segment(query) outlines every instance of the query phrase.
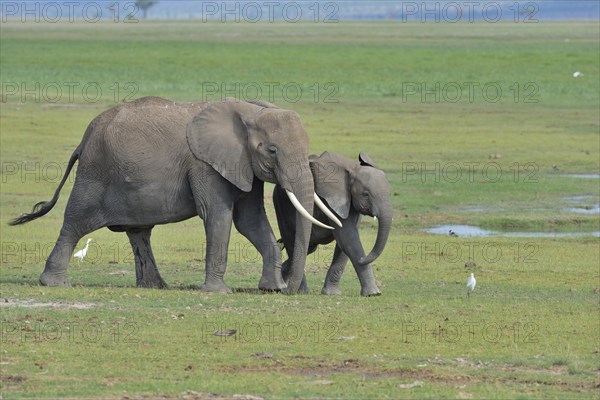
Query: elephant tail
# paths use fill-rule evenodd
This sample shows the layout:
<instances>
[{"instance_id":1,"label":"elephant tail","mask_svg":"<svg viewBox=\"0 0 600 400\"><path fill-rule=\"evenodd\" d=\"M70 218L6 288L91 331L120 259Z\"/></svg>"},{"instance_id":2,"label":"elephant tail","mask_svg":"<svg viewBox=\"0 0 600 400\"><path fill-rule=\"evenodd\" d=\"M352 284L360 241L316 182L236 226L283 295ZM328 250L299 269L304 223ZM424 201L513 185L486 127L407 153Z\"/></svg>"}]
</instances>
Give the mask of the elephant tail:
<instances>
[{"instance_id":1,"label":"elephant tail","mask_svg":"<svg viewBox=\"0 0 600 400\"><path fill-rule=\"evenodd\" d=\"M22 214L17 218L9 222L11 226L23 224L45 215L54 207L59 197L60 192L68 177L73 166L80 156L80 147L78 147L71 156L65 173L54 195L50 201L42 201L34 205L31 213L27 214Z\"/></svg>"}]
</instances>

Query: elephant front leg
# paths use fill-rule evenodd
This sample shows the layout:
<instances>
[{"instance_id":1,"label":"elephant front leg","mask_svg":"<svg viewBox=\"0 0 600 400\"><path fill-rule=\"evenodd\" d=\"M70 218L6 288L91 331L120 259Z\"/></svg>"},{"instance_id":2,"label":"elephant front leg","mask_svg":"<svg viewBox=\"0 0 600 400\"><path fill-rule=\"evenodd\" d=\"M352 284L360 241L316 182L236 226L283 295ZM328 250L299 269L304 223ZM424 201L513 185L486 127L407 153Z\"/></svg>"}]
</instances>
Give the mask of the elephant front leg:
<instances>
[{"instance_id":1,"label":"elephant front leg","mask_svg":"<svg viewBox=\"0 0 600 400\"><path fill-rule=\"evenodd\" d=\"M360 257L353 260L352 262L361 284L361 296L378 296L382 294L376 283L372 268L370 264L364 265L360 265L358 261L359 261Z\"/></svg>"},{"instance_id":2,"label":"elephant front leg","mask_svg":"<svg viewBox=\"0 0 600 400\"><path fill-rule=\"evenodd\" d=\"M336 245L331 265L328 270L324 284L321 293L325 295L338 295L342 293L339 287L339 284L349 257L342 251L338 245Z\"/></svg>"},{"instance_id":3,"label":"elephant front leg","mask_svg":"<svg viewBox=\"0 0 600 400\"><path fill-rule=\"evenodd\" d=\"M358 229L359 215L352 223L343 224L345 226L334 232L337 244L344 253L349 257L353 264L361 285L361 296L377 296L382 294L376 283L372 268L370 264L362 265L358 262L364 255L364 251L361 244Z\"/></svg>"},{"instance_id":4,"label":"elephant front leg","mask_svg":"<svg viewBox=\"0 0 600 400\"><path fill-rule=\"evenodd\" d=\"M264 209L263 202L264 195L263 191L264 183L255 179L252 191L237 202L234 209L233 220L238 231L248 239L262 256L263 262L262 275L258 285L259 289L267 291L280 291L287 287L282 277L281 252L280 248L275 238Z\"/></svg>"},{"instance_id":5,"label":"elephant front leg","mask_svg":"<svg viewBox=\"0 0 600 400\"><path fill-rule=\"evenodd\" d=\"M151 232L152 228L146 228L144 229L133 229L126 232L131 245L135 260L136 282L137 287L166 289L167 285L160 275L153 254L150 242Z\"/></svg>"},{"instance_id":6,"label":"elephant front leg","mask_svg":"<svg viewBox=\"0 0 600 400\"><path fill-rule=\"evenodd\" d=\"M224 275L226 270L228 250L232 219L232 213L231 208L212 213L205 219L206 249L205 281L200 290L207 292L224 292L229 293L233 291L224 283Z\"/></svg>"}]
</instances>

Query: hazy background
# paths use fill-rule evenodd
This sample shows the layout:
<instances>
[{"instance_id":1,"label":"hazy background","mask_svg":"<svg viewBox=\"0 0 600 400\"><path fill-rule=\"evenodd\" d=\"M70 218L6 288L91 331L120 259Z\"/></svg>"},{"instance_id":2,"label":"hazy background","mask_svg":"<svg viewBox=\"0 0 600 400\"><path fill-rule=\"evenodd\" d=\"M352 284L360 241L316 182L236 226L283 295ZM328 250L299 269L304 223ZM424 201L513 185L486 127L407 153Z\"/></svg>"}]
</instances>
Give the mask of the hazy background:
<instances>
[{"instance_id":1,"label":"hazy background","mask_svg":"<svg viewBox=\"0 0 600 400\"><path fill-rule=\"evenodd\" d=\"M560 20L589 19L596 20L600 18L600 2L593 0L570 1L565 0L529 1L426 1L273 1L269 0L249 1L171 1L163 0L157 2L147 10L147 18L156 19L196 19L236 21L236 14L241 21L297 20L313 20L318 9L318 19L353 20L390 20L435 22L435 15L450 22L488 19L511 21L528 17L539 20ZM33 10L37 7L45 9L47 17L52 18L60 8L64 14L68 7L73 7L75 16L81 18L81 11L87 7L87 14L91 19L97 7L108 9L118 3L121 13L131 12L136 1L81 1L67 2L46 0L28 2L16 1L0 1L2 19L15 16L12 12L14 4L20 7L16 16L21 17L23 7ZM102 12L101 18L108 20L111 16L111 12ZM140 19L144 14L140 11L133 13Z\"/></svg>"}]
</instances>

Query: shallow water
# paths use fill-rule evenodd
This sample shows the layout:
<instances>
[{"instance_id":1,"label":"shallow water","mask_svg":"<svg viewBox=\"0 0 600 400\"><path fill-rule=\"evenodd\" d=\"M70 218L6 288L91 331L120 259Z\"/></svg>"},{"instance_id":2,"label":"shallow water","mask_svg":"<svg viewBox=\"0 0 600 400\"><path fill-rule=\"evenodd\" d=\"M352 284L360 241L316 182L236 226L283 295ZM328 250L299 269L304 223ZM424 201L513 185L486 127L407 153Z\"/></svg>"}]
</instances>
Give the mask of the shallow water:
<instances>
[{"instance_id":1,"label":"shallow water","mask_svg":"<svg viewBox=\"0 0 600 400\"><path fill-rule=\"evenodd\" d=\"M494 232L480 228L475 226L465 225L443 225L432 228L425 229L426 232L436 234L450 235L450 231L454 232L457 236L462 237L481 237L494 236Z\"/></svg>"},{"instance_id":2,"label":"shallow water","mask_svg":"<svg viewBox=\"0 0 600 400\"><path fill-rule=\"evenodd\" d=\"M566 208L565 211L583 214L600 214L600 205L595 205L597 206L589 207L578 207Z\"/></svg>"},{"instance_id":3,"label":"shallow water","mask_svg":"<svg viewBox=\"0 0 600 400\"><path fill-rule=\"evenodd\" d=\"M577 196L563 197L561 200L568 206L561 208L562 211L572 213L584 214L589 215L600 214L600 207L599 196L595 195L581 195ZM475 213L490 213L507 211L507 209L499 207L490 207L473 205L461 209L461 211ZM528 208L524 211L547 211L552 209L538 208ZM441 233L448 233L447 232L439 232Z\"/></svg>"},{"instance_id":4,"label":"shallow water","mask_svg":"<svg viewBox=\"0 0 600 400\"><path fill-rule=\"evenodd\" d=\"M591 215L592 214L600 214L600 204L598 201L598 196L590 195L583 195L579 196L564 197L564 200L569 203L570 203L571 207L563 209L568 212Z\"/></svg>"},{"instance_id":5,"label":"shallow water","mask_svg":"<svg viewBox=\"0 0 600 400\"><path fill-rule=\"evenodd\" d=\"M554 176L570 178L585 179L600 179L600 174L557 174L559 175L554 175Z\"/></svg>"},{"instance_id":6,"label":"shallow water","mask_svg":"<svg viewBox=\"0 0 600 400\"><path fill-rule=\"evenodd\" d=\"M449 235L450 231L454 232L459 237L520 237L543 238L565 238L588 237L600 237L600 231L588 232L502 232L483 229L475 226L465 225L443 225L423 230L428 233L437 234Z\"/></svg>"}]
</instances>

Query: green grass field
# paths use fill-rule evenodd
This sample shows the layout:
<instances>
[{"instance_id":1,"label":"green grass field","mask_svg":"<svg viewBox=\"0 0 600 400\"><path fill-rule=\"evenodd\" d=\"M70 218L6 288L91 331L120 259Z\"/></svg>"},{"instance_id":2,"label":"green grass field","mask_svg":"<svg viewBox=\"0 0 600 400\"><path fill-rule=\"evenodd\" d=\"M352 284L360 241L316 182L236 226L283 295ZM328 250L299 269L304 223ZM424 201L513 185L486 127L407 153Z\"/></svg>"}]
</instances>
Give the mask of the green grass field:
<instances>
[{"instance_id":1,"label":"green grass field","mask_svg":"<svg viewBox=\"0 0 600 400\"><path fill-rule=\"evenodd\" d=\"M600 388L599 245L600 216L594 210L600 199L600 180L568 176L600 173L600 103L599 26L597 22L518 24L316 23L231 24L183 22L21 24L9 21L0 25L1 121L1 257L0 282L1 338L0 383L2 398L151 398L231 398L235 393L274 398L594 398ZM153 94L183 101L216 100L226 96L266 99L299 112L310 135L310 152L335 151L353 158L362 150L384 169L392 185L395 222L388 246L374 266L383 296L361 299L355 273L350 265L342 281L343 296L326 297L319 294L333 250L329 245L307 259L308 295L287 296L243 291L228 295L198 292L204 276L204 233L199 218L154 228L153 249L168 290L137 290L131 251L126 236L103 229L90 235L95 241L85 262L70 265L71 288L42 288L36 282L59 231L72 180L65 187L56 208L44 218L19 227L8 227L7 222L53 194L69 157L92 117L120 101ZM250 243L233 232L226 283L235 288L257 288L262 263ZM468 224L502 232L588 233L579 237L516 237L458 238L426 234L423 229L445 224ZM477 289L467 300L465 261L476 261ZM365 248L373 246L377 224L365 218L361 231ZM276 231L269 184L265 203ZM236 329L234 336L214 336L216 330ZM591 212L574 213L575 205Z\"/></svg>"}]
</instances>

